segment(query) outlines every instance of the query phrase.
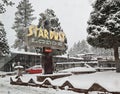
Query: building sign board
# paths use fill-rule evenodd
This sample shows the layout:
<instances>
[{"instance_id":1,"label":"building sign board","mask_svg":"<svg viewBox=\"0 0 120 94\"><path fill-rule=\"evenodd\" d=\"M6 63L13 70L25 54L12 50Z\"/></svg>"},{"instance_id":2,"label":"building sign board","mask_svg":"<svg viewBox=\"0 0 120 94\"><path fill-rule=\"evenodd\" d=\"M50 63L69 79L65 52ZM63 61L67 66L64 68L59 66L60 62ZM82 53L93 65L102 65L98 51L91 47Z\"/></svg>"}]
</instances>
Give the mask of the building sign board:
<instances>
[{"instance_id":1,"label":"building sign board","mask_svg":"<svg viewBox=\"0 0 120 94\"><path fill-rule=\"evenodd\" d=\"M28 44L29 46L40 47L51 47L53 49L65 49L65 43L64 42L66 37L64 33L65 32L60 31L56 32L57 31L48 31L45 29L40 28L42 27L38 28L37 26L33 25L31 25L28 30L27 39L28 37Z\"/></svg>"}]
</instances>

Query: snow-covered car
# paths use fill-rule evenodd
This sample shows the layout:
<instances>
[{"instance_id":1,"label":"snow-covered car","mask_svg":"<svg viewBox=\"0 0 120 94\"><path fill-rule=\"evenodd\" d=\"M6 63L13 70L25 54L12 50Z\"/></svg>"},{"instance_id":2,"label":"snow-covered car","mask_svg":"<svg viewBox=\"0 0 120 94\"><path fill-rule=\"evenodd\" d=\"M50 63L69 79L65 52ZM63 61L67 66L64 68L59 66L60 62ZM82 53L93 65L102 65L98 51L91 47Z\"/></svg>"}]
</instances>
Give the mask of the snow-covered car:
<instances>
[{"instance_id":1,"label":"snow-covered car","mask_svg":"<svg viewBox=\"0 0 120 94\"><path fill-rule=\"evenodd\" d=\"M36 65L34 66L29 68L25 70L27 73L31 74L42 73L43 71L43 69L41 65Z\"/></svg>"}]
</instances>

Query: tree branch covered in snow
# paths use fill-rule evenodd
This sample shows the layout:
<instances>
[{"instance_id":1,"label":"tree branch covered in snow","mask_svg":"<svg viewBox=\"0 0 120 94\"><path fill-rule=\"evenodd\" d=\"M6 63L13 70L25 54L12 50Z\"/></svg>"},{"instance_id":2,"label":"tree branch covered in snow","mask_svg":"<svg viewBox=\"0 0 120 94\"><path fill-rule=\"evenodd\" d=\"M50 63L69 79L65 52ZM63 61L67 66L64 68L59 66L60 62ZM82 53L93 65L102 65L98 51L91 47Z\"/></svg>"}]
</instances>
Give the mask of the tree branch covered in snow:
<instances>
[{"instance_id":1,"label":"tree branch covered in snow","mask_svg":"<svg viewBox=\"0 0 120 94\"><path fill-rule=\"evenodd\" d=\"M4 13L6 11L5 6L11 6L15 4L10 0L1 0L0 3L0 14Z\"/></svg>"},{"instance_id":2,"label":"tree branch covered in snow","mask_svg":"<svg viewBox=\"0 0 120 94\"><path fill-rule=\"evenodd\" d=\"M90 19L88 21L88 26L87 30L88 34L87 40L89 44L95 47L106 48L113 48L114 50L115 59L118 60L119 55L118 52L118 48L120 45L120 11L119 13L120 9L120 2L117 0L96 0L95 4L93 5L93 9L95 9L91 12L90 17Z\"/></svg>"},{"instance_id":3,"label":"tree branch covered in snow","mask_svg":"<svg viewBox=\"0 0 120 94\"><path fill-rule=\"evenodd\" d=\"M4 26L0 20L0 56L4 56L9 54L9 48L6 38L6 33L4 27Z\"/></svg>"}]
</instances>

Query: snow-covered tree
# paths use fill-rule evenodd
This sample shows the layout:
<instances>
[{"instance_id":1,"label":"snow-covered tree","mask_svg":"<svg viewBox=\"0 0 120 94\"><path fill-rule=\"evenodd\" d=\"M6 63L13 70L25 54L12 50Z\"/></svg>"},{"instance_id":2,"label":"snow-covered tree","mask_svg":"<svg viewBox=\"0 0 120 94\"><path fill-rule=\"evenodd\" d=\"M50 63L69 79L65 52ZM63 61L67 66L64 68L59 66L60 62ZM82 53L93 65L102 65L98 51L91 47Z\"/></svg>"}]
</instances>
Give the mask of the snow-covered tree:
<instances>
[{"instance_id":1,"label":"snow-covered tree","mask_svg":"<svg viewBox=\"0 0 120 94\"><path fill-rule=\"evenodd\" d=\"M94 47L104 48L106 49L113 48L114 50L114 56L116 61L118 61L119 60L118 47L120 47L120 1L118 0L96 0L96 1L93 5L93 9L95 9L91 12L90 16L90 20L88 22L88 27L87 29L88 35L87 39L88 43Z\"/></svg>"},{"instance_id":2,"label":"snow-covered tree","mask_svg":"<svg viewBox=\"0 0 120 94\"><path fill-rule=\"evenodd\" d=\"M109 49L99 48L91 47L91 51L98 56L113 56L113 49Z\"/></svg>"},{"instance_id":3,"label":"snow-covered tree","mask_svg":"<svg viewBox=\"0 0 120 94\"><path fill-rule=\"evenodd\" d=\"M40 16L39 23L38 27L41 27L48 30L48 31L51 30L59 32L59 31L63 31L63 29L61 28L59 20L55 14L55 12L51 9L46 9L44 13L40 13Z\"/></svg>"},{"instance_id":4,"label":"snow-covered tree","mask_svg":"<svg viewBox=\"0 0 120 94\"><path fill-rule=\"evenodd\" d=\"M17 9L18 10L15 14L15 21L13 27L12 27L15 31L17 35L17 40L16 38L15 42L13 46L14 48L23 49L26 51L28 50L27 43L26 44L27 41L26 36L27 32L27 28L30 24L31 26L32 21L36 18L34 17L33 16L34 9L33 11L32 6L30 2L28 1L30 0L21 0L23 1L19 2L19 6L18 4Z\"/></svg>"},{"instance_id":5,"label":"snow-covered tree","mask_svg":"<svg viewBox=\"0 0 120 94\"><path fill-rule=\"evenodd\" d=\"M40 13L40 17L38 27L42 27L40 28L45 29L48 31L52 31L61 32L62 31L63 33L63 29L61 27L59 20L55 14L55 12L51 9L46 9L44 13ZM54 55L60 55L66 53L67 47L67 45L64 50L62 50L54 49L52 53ZM66 37L64 43L67 44L67 39Z\"/></svg>"},{"instance_id":6,"label":"snow-covered tree","mask_svg":"<svg viewBox=\"0 0 120 94\"><path fill-rule=\"evenodd\" d=\"M79 53L86 54L84 53L89 53L90 51L89 52L89 47L85 40L82 40L79 46L79 50L78 48L79 52Z\"/></svg>"},{"instance_id":7,"label":"snow-covered tree","mask_svg":"<svg viewBox=\"0 0 120 94\"><path fill-rule=\"evenodd\" d=\"M5 56L9 54L10 52L9 53L9 48L6 37L6 34L3 23L0 21L0 57L3 56ZM4 13L6 10L6 6L12 6L14 3L10 0L1 0L0 3L0 14Z\"/></svg>"},{"instance_id":8,"label":"snow-covered tree","mask_svg":"<svg viewBox=\"0 0 120 94\"><path fill-rule=\"evenodd\" d=\"M9 48L6 38L6 33L4 27L4 26L0 20L0 57L3 56L10 54L9 53Z\"/></svg>"},{"instance_id":9,"label":"snow-covered tree","mask_svg":"<svg viewBox=\"0 0 120 94\"><path fill-rule=\"evenodd\" d=\"M0 3L0 14L4 13L6 11L5 6L12 6L14 3L10 0L1 0Z\"/></svg>"},{"instance_id":10,"label":"snow-covered tree","mask_svg":"<svg viewBox=\"0 0 120 94\"><path fill-rule=\"evenodd\" d=\"M76 56L74 55L78 54L78 46L76 42L73 44L73 48L72 46L68 52L69 55L72 56Z\"/></svg>"},{"instance_id":11,"label":"snow-covered tree","mask_svg":"<svg viewBox=\"0 0 120 94\"><path fill-rule=\"evenodd\" d=\"M72 48L70 48L70 50L68 52L70 56L76 56L78 54L85 54L90 52L89 46L86 41L87 40L84 40L80 41L76 43L75 42Z\"/></svg>"},{"instance_id":12,"label":"snow-covered tree","mask_svg":"<svg viewBox=\"0 0 120 94\"><path fill-rule=\"evenodd\" d=\"M74 54L74 52L72 48L70 48L68 52L69 56L74 56L73 52Z\"/></svg>"}]
</instances>

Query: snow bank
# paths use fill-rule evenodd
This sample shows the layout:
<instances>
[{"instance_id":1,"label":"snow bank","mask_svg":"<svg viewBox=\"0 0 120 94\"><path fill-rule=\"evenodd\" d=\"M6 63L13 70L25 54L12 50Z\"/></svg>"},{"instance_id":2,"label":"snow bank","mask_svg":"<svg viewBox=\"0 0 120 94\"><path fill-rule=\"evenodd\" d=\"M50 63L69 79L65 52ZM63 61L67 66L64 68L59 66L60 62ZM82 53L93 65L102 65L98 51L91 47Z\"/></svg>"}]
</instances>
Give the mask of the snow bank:
<instances>
[{"instance_id":1,"label":"snow bank","mask_svg":"<svg viewBox=\"0 0 120 94\"><path fill-rule=\"evenodd\" d=\"M77 72L93 72L97 71L93 68L89 67L74 67L76 68L71 68L59 71L60 72L66 72L70 73Z\"/></svg>"}]
</instances>

